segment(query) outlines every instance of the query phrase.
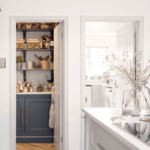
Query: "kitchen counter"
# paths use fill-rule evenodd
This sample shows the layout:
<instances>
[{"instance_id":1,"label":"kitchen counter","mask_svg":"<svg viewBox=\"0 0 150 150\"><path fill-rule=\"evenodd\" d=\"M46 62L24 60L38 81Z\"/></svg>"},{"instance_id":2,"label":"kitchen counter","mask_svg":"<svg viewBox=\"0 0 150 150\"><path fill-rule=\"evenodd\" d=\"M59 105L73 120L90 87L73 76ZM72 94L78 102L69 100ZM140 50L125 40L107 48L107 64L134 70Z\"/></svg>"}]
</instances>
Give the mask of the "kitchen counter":
<instances>
[{"instance_id":1,"label":"kitchen counter","mask_svg":"<svg viewBox=\"0 0 150 150\"><path fill-rule=\"evenodd\" d=\"M50 92L38 92L34 91L36 92L28 92L16 93L16 95L41 95L52 94L51 90Z\"/></svg>"},{"instance_id":2,"label":"kitchen counter","mask_svg":"<svg viewBox=\"0 0 150 150\"><path fill-rule=\"evenodd\" d=\"M131 147L129 148L134 149L132 146L133 144L133 147L136 147L136 149L145 150L150 150L150 147L133 136L117 127L114 125L110 118L115 117L121 115L122 110L120 109L112 108L84 108L83 110L85 113L87 119L87 117L94 122L100 127L101 127L106 131L112 135L117 139L126 145L129 145L130 143ZM133 117L131 118L115 121L115 123L121 122L119 123L132 122L140 122L139 119L139 117Z\"/></svg>"}]
</instances>

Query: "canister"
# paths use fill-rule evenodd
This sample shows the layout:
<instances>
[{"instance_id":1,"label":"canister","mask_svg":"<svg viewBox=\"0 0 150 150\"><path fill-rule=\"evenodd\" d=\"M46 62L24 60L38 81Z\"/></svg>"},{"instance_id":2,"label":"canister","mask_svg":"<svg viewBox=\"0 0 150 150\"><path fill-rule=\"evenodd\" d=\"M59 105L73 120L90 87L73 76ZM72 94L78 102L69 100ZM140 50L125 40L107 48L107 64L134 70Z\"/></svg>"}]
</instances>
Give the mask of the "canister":
<instances>
[{"instance_id":1,"label":"canister","mask_svg":"<svg viewBox=\"0 0 150 150\"><path fill-rule=\"evenodd\" d=\"M32 82L26 82L26 86L28 87L32 87Z\"/></svg>"},{"instance_id":2,"label":"canister","mask_svg":"<svg viewBox=\"0 0 150 150\"><path fill-rule=\"evenodd\" d=\"M28 69L33 69L33 62L32 61L28 61L27 65L28 67Z\"/></svg>"},{"instance_id":3,"label":"canister","mask_svg":"<svg viewBox=\"0 0 150 150\"><path fill-rule=\"evenodd\" d=\"M29 87L29 92L34 92L34 87Z\"/></svg>"},{"instance_id":4,"label":"canister","mask_svg":"<svg viewBox=\"0 0 150 150\"><path fill-rule=\"evenodd\" d=\"M28 87L23 87L23 92L28 92Z\"/></svg>"}]
</instances>

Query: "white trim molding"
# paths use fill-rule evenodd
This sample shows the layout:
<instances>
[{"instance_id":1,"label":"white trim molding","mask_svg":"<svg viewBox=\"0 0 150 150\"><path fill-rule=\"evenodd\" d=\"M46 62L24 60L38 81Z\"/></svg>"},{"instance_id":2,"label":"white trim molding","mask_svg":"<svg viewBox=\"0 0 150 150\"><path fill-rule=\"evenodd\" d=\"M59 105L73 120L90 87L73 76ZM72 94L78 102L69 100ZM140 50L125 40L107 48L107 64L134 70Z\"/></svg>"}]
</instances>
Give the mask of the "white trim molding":
<instances>
[{"instance_id":1,"label":"white trim molding","mask_svg":"<svg viewBox=\"0 0 150 150\"><path fill-rule=\"evenodd\" d=\"M63 140L62 145L63 149L61 150L68 150L68 92L68 73L68 60L69 62L68 55L68 17L66 16L39 16L41 17L35 16L30 17L26 16L12 16L8 19L10 19L10 56L9 54L10 60L10 69L9 73L10 87L10 150L16 150L16 87L15 89L16 83L16 22L59 22L63 22L63 67L64 72L63 73L63 98L63 119L62 117L63 123L63 128L62 126L63 132L62 130Z\"/></svg>"},{"instance_id":2,"label":"white trim molding","mask_svg":"<svg viewBox=\"0 0 150 150\"><path fill-rule=\"evenodd\" d=\"M83 124L84 121L82 119L84 119L84 113L82 112L82 108L86 107L85 106L84 102L85 98L85 84L86 86L85 79L85 46L86 48L85 41L85 34L86 36L85 29L85 23L88 22L112 22L129 23L138 22L139 32L140 37L139 42L140 42L139 49L143 54L143 29L144 17L140 16L81 16L80 19L80 24L81 30L80 28L81 33L80 35L81 39L81 43L80 48L81 48L80 52L81 56L81 65L80 63L81 69L81 88L81 105L81 122L80 120L81 126L81 132L80 130L81 136L81 150L86 150L85 137L84 139L85 133L84 128L85 128ZM145 58L142 58L142 63L144 59Z\"/></svg>"}]
</instances>

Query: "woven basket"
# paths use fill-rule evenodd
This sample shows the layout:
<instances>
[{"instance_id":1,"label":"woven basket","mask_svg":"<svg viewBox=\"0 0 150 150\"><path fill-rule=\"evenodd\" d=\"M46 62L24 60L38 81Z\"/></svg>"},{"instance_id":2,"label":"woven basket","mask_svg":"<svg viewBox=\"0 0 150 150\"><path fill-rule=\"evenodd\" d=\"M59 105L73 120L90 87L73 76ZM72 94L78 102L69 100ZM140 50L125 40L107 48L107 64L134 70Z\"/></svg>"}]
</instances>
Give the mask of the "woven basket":
<instances>
[{"instance_id":1,"label":"woven basket","mask_svg":"<svg viewBox=\"0 0 150 150\"><path fill-rule=\"evenodd\" d=\"M49 60L40 60L38 56L35 54L35 57L39 60L41 67L41 69L50 69L50 65L49 62L52 57L51 55L48 59Z\"/></svg>"},{"instance_id":2,"label":"woven basket","mask_svg":"<svg viewBox=\"0 0 150 150\"><path fill-rule=\"evenodd\" d=\"M24 39L16 39L16 49L24 49L24 45L25 41Z\"/></svg>"},{"instance_id":3,"label":"woven basket","mask_svg":"<svg viewBox=\"0 0 150 150\"><path fill-rule=\"evenodd\" d=\"M32 26L31 23L26 23L26 29L31 29Z\"/></svg>"},{"instance_id":4,"label":"woven basket","mask_svg":"<svg viewBox=\"0 0 150 150\"><path fill-rule=\"evenodd\" d=\"M39 60L41 67L41 69L50 69L50 65L49 62L52 57L51 55L48 60L40 60L37 55L35 55L38 60Z\"/></svg>"},{"instance_id":5,"label":"woven basket","mask_svg":"<svg viewBox=\"0 0 150 150\"><path fill-rule=\"evenodd\" d=\"M50 69L50 66L49 61L45 60L41 60L40 62L41 66L41 69Z\"/></svg>"},{"instance_id":6,"label":"woven basket","mask_svg":"<svg viewBox=\"0 0 150 150\"><path fill-rule=\"evenodd\" d=\"M39 49L40 40L38 39L28 39L26 40L27 44L27 49Z\"/></svg>"}]
</instances>

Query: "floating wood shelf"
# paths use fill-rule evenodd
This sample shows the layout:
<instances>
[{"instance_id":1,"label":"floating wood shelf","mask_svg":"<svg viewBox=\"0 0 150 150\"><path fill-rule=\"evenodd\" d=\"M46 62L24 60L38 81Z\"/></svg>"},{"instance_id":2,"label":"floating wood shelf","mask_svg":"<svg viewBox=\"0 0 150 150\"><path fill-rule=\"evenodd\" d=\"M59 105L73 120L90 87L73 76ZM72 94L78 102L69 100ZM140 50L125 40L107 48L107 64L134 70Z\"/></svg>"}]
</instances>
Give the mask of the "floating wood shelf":
<instances>
[{"instance_id":1,"label":"floating wood shelf","mask_svg":"<svg viewBox=\"0 0 150 150\"><path fill-rule=\"evenodd\" d=\"M25 70L21 69L17 69L17 71L53 71L53 69L23 69Z\"/></svg>"},{"instance_id":2,"label":"floating wood shelf","mask_svg":"<svg viewBox=\"0 0 150 150\"><path fill-rule=\"evenodd\" d=\"M17 32L27 31L31 32L36 31L36 32L40 31L44 32L42 31L49 31L47 32L55 30L53 29L16 29Z\"/></svg>"},{"instance_id":3,"label":"floating wood shelf","mask_svg":"<svg viewBox=\"0 0 150 150\"><path fill-rule=\"evenodd\" d=\"M53 51L53 49L16 49L16 51Z\"/></svg>"}]
</instances>

